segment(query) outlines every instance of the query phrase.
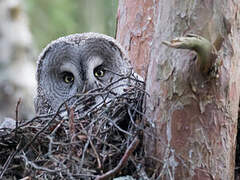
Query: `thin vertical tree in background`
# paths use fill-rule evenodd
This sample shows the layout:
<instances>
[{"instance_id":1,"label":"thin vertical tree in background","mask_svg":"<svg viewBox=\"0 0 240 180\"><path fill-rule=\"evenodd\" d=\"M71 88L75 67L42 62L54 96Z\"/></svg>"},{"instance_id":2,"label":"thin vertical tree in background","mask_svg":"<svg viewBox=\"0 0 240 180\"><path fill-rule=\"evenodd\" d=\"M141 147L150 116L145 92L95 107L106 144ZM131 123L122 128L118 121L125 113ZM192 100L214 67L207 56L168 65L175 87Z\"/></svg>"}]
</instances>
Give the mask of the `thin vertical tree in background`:
<instances>
[{"instance_id":1,"label":"thin vertical tree in background","mask_svg":"<svg viewBox=\"0 0 240 180\"><path fill-rule=\"evenodd\" d=\"M19 118L30 118L33 114L33 102L32 97L34 96L35 84L35 66L32 60L34 55L34 51L32 39L32 35L29 28L28 23L28 18L26 14L23 9L23 2L20 0L1 0L0 3L0 124L7 117L15 118L15 109L17 103L20 97L22 100L20 107Z\"/></svg>"},{"instance_id":2,"label":"thin vertical tree in background","mask_svg":"<svg viewBox=\"0 0 240 180\"><path fill-rule=\"evenodd\" d=\"M240 0L204 0L200 1L194 0L145 0L121 0L119 4L118 15L117 38L128 52L135 70L144 77L146 84L146 90L150 95L146 100L146 113L145 121L150 123L153 127L147 127L154 129L154 137L146 135L145 138L146 164L150 164L148 172L157 179L234 179L235 155L235 140L237 132L237 118L239 98L240 76ZM164 45L163 41L168 41L177 37L184 36L189 33L203 36L212 44L211 49L215 57L209 56L202 57L204 47L197 48L188 46L187 48L197 51L198 57L195 51L174 49ZM176 44L182 39L176 39L167 45ZM196 35L189 37L193 38L197 39ZM202 69L203 60L205 64Z\"/></svg>"}]
</instances>

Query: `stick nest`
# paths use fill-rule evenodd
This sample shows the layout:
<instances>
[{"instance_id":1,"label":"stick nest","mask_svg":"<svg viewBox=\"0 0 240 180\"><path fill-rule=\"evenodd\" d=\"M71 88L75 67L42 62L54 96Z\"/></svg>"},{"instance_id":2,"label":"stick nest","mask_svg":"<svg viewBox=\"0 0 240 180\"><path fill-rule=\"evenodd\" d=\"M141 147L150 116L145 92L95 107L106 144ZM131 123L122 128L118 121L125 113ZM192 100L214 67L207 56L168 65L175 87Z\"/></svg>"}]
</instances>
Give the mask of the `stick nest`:
<instances>
[{"instance_id":1,"label":"stick nest","mask_svg":"<svg viewBox=\"0 0 240 180\"><path fill-rule=\"evenodd\" d=\"M29 177L29 179L111 179L120 175L130 175L137 178L139 169L142 165L142 161L144 154L142 146L142 140L144 125L142 121L142 101L145 94L144 89L144 83L136 79L132 74L121 79L130 79L132 85L128 86L121 95L111 94L111 88L114 86L100 87L83 94L79 94L66 100L59 108L57 112L45 115L38 116L30 120L22 122L18 121L16 116L16 127L13 129L8 128L0 129L0 179L19 179ZM102 101L97 104L91 102L97 97L101 97ZM74 99L73 106L66 105ZM84 109L79 104L84 101ZM110 93L112 98L107 98Z\"/></svg>"}]
</instances>

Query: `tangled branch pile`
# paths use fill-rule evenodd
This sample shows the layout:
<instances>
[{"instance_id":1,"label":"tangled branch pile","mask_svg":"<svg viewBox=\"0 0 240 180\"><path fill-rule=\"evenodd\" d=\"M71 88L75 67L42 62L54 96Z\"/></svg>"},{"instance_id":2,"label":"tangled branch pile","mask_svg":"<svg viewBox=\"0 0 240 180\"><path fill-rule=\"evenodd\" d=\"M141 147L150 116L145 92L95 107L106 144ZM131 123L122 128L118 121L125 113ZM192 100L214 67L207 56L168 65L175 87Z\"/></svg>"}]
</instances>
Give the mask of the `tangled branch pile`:
<instances>
[{"instance_id":1,"label":"tangled branch pile","mask_svg":"<svg viewBox=\"0 0 240 180\"><path fill-rule=\"evenodd\" d=\"M39 116L24 122L17 122L15 129L6 128L0 130L0 176L4 179L18 179L28 177L39 179L107 179L121 175L131 175L137 178L138 171L144 153L141 147L142 131L144 125L141 119L142 112L141 109L142 100L145 94L144 89L144 83L131 76L121 77L124 79L128 78L134 81L122 94L113 96L110 88L104 87L100 87L83 94L78 94L64 102L55 113ZM94 104L92 100L102 96L102 102ZM67 105L69 101L74 101L72 106ZM84 101L84 107L80 105ZM109 93L112 98L108 98Z\"/></svg>"}]
</instances>

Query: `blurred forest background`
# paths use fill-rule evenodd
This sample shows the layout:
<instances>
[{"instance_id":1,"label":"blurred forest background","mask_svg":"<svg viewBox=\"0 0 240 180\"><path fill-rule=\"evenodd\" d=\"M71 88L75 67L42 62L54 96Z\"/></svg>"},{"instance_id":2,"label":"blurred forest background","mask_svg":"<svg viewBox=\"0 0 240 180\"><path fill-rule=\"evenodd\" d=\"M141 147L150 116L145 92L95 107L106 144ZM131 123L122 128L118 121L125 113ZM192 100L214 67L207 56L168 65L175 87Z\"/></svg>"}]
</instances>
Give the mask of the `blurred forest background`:
<instances>
[{"instance_id":1,"label":"blurred forest background","mask_svg":"<svg viewBox=\"0 0 240 180\"><path fill-rule=\"evenodd\" d=\"M106 34L114 37L115 31L116 19L116 15L118 0L77 0L79 1L71 0L24 0L25 9L29 16L30 23L30 27L38 47L42 48L51 41L61 36L64 36L72 33L87 32L97 32Z\"/></svg>"},{"instance_id":2,"label":"blurred forest background","mask_svg":"<svg viewBox=\"0 0 240 180\"><path fill-rule=\"evenodd\" d=\"M42 49L51 41L56 39L59 37L75 33L90 32L97 32L106 34L115 37L116 18L118 1L116 0L79 0L77 1L71 0L0 0L0 127L2 121L8 117L15 118L16 108L17 101L22 98L19 110L19 119L24 119L34 117L33 99L36 89L35 75L37 58Z\"/></svg>"}]
</instances>

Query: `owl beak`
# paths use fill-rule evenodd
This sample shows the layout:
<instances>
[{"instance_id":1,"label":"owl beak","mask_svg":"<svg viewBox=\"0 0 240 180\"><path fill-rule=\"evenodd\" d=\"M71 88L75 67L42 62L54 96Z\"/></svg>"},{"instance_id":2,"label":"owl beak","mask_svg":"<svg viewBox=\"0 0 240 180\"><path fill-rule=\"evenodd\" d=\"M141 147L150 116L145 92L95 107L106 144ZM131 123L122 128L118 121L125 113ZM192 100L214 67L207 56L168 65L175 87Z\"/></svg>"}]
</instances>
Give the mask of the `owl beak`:
<instances>
[{"instance_id":1,"label":"owl beak","mask_svg":"<svg viewBox=\"0 0 240 180\"><path fill-rule=\"evenodd\" d=\"M87 86L85 82L82 90L82 93L86 93L87 91L87 87L86 89Z\"/></svg>"},{"instance_id":2,"label":"owl beak","mask_svg":"<svg viewBox=\"0 0 240 180\"><path fill-rule=\"evenodd\" d=\"M82 94L89 92L88 91L87 87L87 83L85 81L83 87L77 89L77 93Z\"/></svg>"}]
</instances>

